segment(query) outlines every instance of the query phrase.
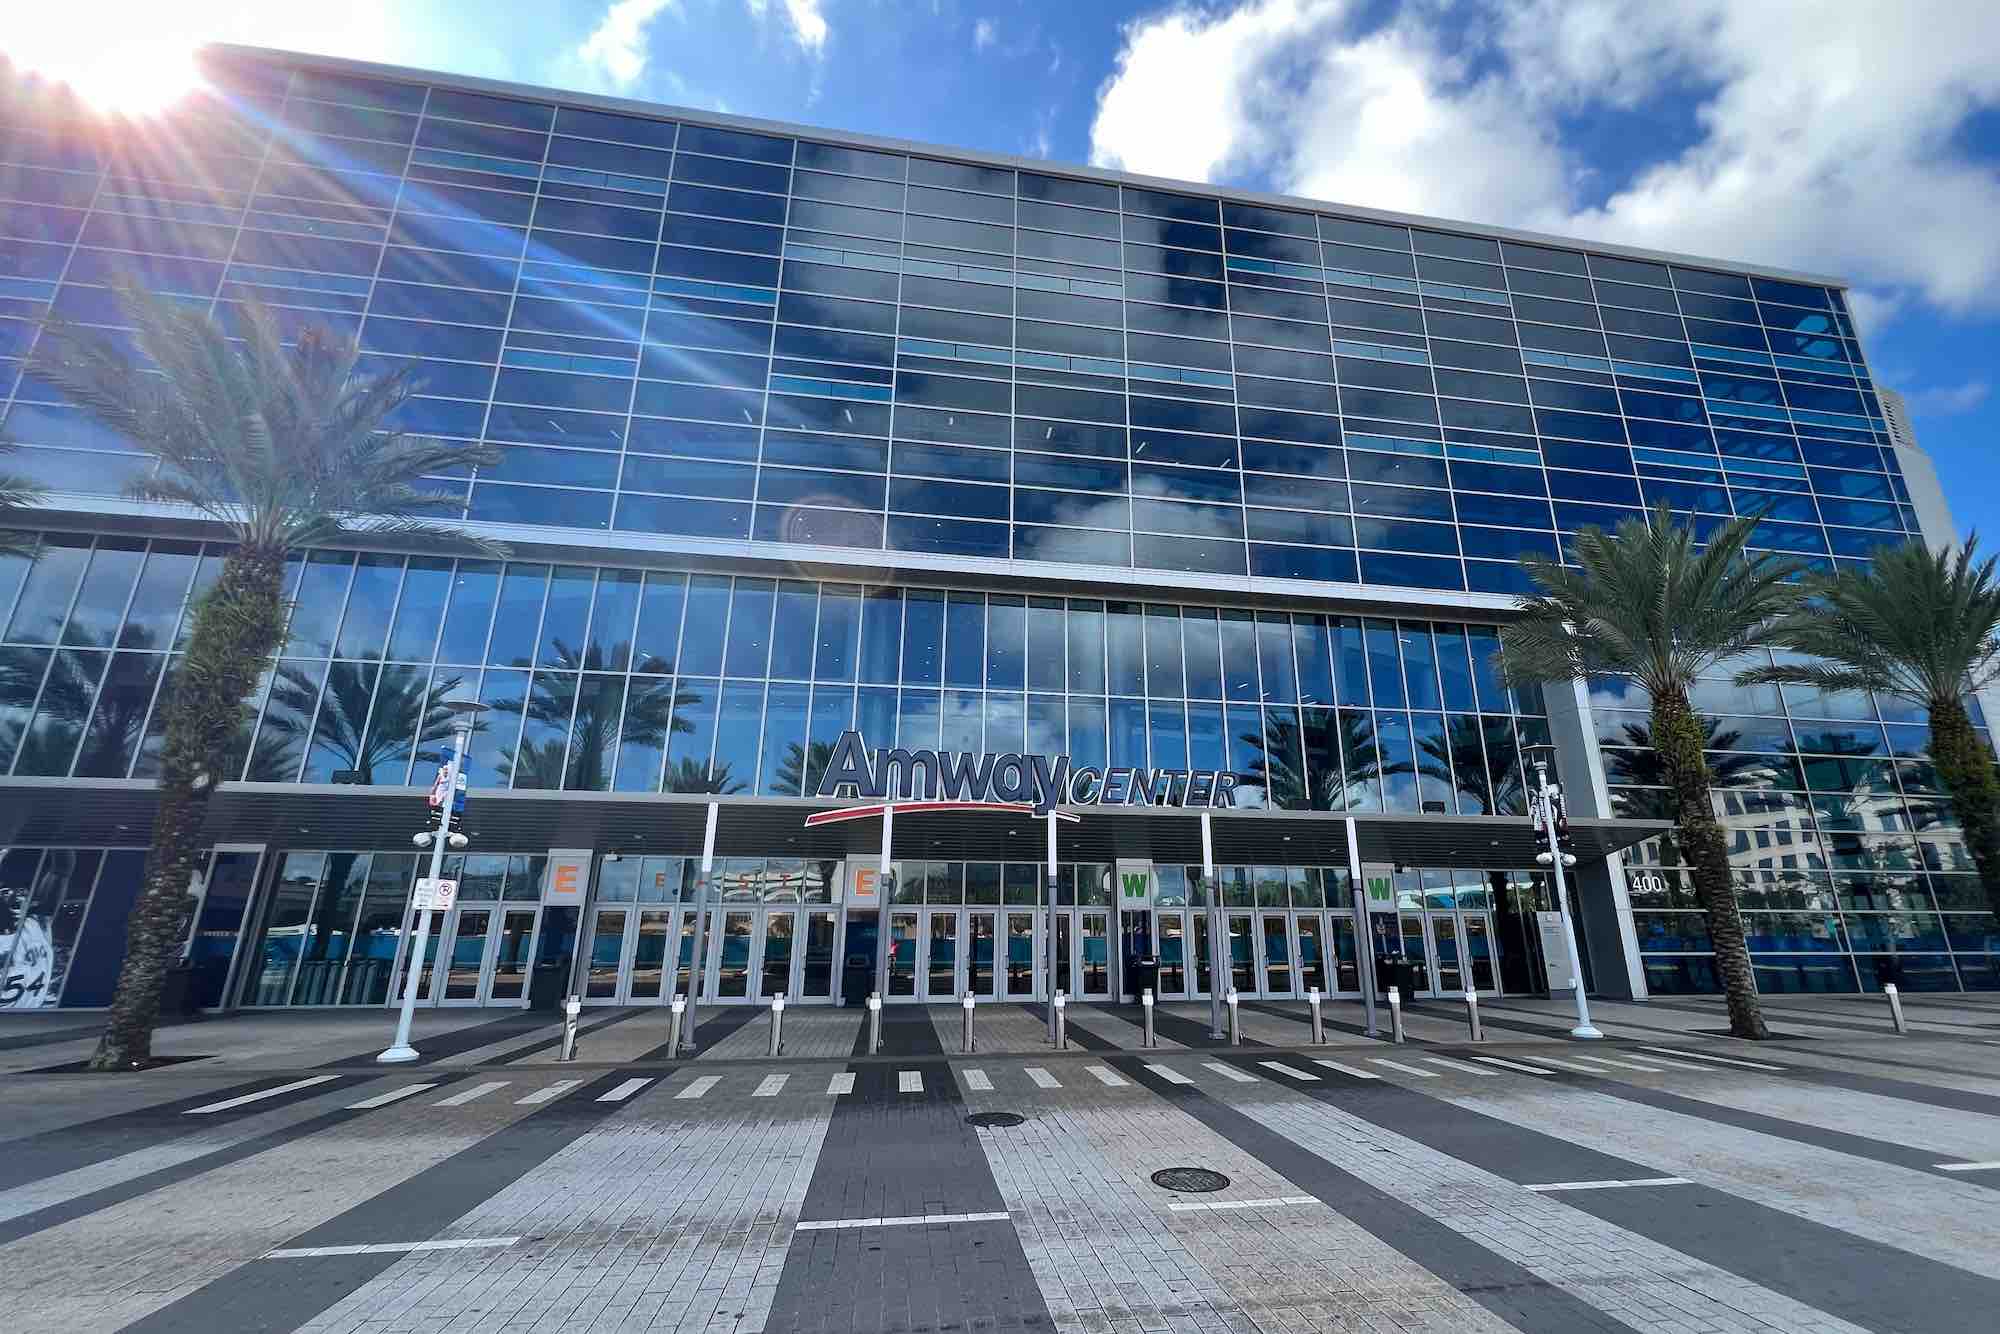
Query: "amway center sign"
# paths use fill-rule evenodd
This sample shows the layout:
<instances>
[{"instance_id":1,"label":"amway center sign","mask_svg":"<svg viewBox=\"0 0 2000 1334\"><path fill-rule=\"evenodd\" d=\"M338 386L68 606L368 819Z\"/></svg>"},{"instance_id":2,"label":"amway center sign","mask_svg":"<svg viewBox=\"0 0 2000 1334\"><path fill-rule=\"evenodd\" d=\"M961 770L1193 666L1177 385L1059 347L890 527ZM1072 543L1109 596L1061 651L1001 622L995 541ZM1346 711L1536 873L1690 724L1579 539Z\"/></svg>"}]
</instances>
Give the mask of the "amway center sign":
<instances>
[{"instance_id":1,"label":"amway center sign","mask_svg":"<svg viewBox=\"0 0 2000 1334\"><path fill-rule=\"evenodd\" d=\"M922 749L869 750L860 732L850 730L841 734L815 794L822 798L856 797L875 800L937 802L1031 808L1039 816L1060 805L1142 805L1225 808L1234 805L1235 774L1225 771L1083 766L1075 769L1068 755L960 752Z\"/></svg>"}]
</instances>

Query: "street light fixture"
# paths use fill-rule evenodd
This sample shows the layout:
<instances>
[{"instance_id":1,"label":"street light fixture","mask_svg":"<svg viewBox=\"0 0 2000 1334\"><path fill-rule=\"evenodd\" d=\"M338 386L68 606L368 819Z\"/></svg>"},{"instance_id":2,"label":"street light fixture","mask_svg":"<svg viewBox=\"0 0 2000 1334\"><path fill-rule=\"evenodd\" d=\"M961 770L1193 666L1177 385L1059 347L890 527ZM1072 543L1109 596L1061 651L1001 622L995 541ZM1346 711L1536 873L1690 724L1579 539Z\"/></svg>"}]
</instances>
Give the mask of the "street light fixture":
<instances>
[{"instance_id":1,"label":"street light fixture","mask_svg":"<svg viewBox=\"0 0 2000 1334\"><path fill-rule=\"evenodd\" d=\"M421 896L417 931L405 965L404 988L394 1042L375 1059L382 1063L404 1063L418 1060L419 1052L409 1043L418 982L430 929L434 888L441 875L446 848L462 849L470 842L465 834L451 830L452 815L463 776L465 750L477 718L488 706L472 701L447 701L445 707L451 714L453 753L449 765L440 772L431 797L439 812L436 831L422 831L413 837L417 846L431 848L429 881L432 893Z\"/></svg>"},{"instance_id":2,"label":"street light fixture","mask_svg":"<svg viewBox=\"0 0 2000 1334\"><path fill-rule=\"evenodd\" d=\"M1546 838L1546 848L1537 852L1535 861L1550 868L1553 878L1557 910L1561 921L1575 994L1578 1022L1570 1031L1572 1038L1597 1039L1604 1035L1591 1022L1579 958L1578 946L1567 900L1565 868L1576 865L1577 858L1562 847L1566 834L1566 820L1562 813L1560 787L1549 782L1546 759L1538 756L1533 760L1537 781L1533 799L1533 815L1538 838Z\"/></svg>"}]
</instances>

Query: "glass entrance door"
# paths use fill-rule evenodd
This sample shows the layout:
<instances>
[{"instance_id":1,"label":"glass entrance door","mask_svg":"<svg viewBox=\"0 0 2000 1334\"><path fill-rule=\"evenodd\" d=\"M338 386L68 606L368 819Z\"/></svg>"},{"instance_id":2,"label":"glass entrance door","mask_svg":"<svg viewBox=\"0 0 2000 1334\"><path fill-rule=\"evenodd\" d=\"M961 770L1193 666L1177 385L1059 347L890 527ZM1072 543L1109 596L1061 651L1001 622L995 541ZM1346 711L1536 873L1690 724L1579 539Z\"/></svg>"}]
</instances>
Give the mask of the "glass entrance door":
<instances>
[{"instance_id":1,"label":"glass entrance door","mask_svg":"<svg viewBox=\"0 0 2000 1334\"><path fill-rule=\"evenodd\" d=\"M892 910L889 914L888 1000L914 1000L918 998L918 967L921 942L921 914L915 911Z\"/></svg>"},{"instance_id":2,"label":"glass entrance door","mask_svg":"<svg viewBox=\"0 0 2000 1334\"><path fill-rule=\"evenodd\" d=\"M1443 996L1462 995L1465 985L1465 975L1460 953L1460 944L1457 918L1453 914L1428 913L1431 938L1434 993Z\"/></svg>"},{"instance_id":3,"label":"glass entrance door","mask_svg":"<svg viewBox=\"0 0 2000 1334\"><path fill-rule=\"evenodd\" d=\"M536 928L539 915L539 908L510 908L504 910L487 983L488 1003L525 1005L527 982L532 961Z\"/></svg>"},{"instance_id":4,"label":"glass entrance door","mask_svg":"<svg viewBox=\"0 0 2000 1334\"><path fill-rule=\"evenodd\" d=\"M493 907L462 905L456 909L439 1003L448 1006L468 1006L481 1004L481 983L485 969L495 911Z\"/></svg>"},{"instance_id":5,"label":"glass entrance door","mask_svg":"<svg viewBox=\"0 0 2000 1334\"><path fill-rule=\"evenodd\" d=\"M1290 935L1290 916L1287 912L1261 913L1259 940L1264 985L1262 994L1267 997L1280 998L1293 996L1296 981Z\"/></svg>"},{"instance_id":6,"label":"glass entrance door","mask_svg":"<svg viewBox=\"0 0 2000 1334\"><path fill-rule=\"evenodd\" d=\"M1155 938L1159 965L1157 1000L1185 999L1190 982L1190 962L1187 950L1189 925L1187 912L1179 909L1155 910ZM1196 929L1199 929L1200 914L1196 914Z\"/></svg>"},{"instance_id":7,"label":"glass entrance door","mask_svg":"<svg viewBox=\"0 0 2000 1334\"><path fill-rule=\"evenodd\" d=\"M963 991L982 1001L998 998L1000 976L997 964L997 951L1000 913L969 908L963 913L961 934L964 959Z\"/></svg>"},{"instance_id":8,"label":"glass entrance door","mask_svg":"<svg viewBox=\"0 0 2000 1334\"><path fill-rule=\"evenodd\" d=\"M1329 994L1322 945L1322 917L1316 913L1305 913L1297 916L1299 974L1297 979L1299 995L1306 995L1316 988L1322 995Z\"/></svg>"},{"instance_id":9,"label":"glass entrance door","mask_svg":"<svg viewBox=\"0 0 2000 1334\"><path fill-rule=\"evenodd\" d=\"M923 966L920 970L918 994L921 999L929 1001L948 1001L957 999L961 989L961 909L943 909L924 912Z\"/></svg>"},{"instance_id":10,"label":"glass entrance door","mask_svg":"<svg viewBox=\"0 0 2000 1334\"><path fill-rule=\"evenodd\" d=\"M830 1002L835 995L834 961L836 957L837 913L827 910L807 910L803 915L804 922L800 953L800 982L797 999L806 1002Z\"/></svg>"},{"instance_id":11,"label":"glass entrance door","mask_svg":"<svg viewBox=\"0 0 2000 1334\"><path fill-rule=\"evenodd\" d=\"M1247 998L1258 994L1255 944L1252 914L1231 912L1225 914L1229 968L1228 986Z\"/></svg>"},{"instance_id":12,"label":"glass entrance door","mask_svg":"<svg viewBox=\"0 0 2000 1334\"><path fill-rule=\"evenodd\" d=\"M621 983L627 958L627 927L632 918L632 910L621 908L597 908L588 937L589 955L582 999L594 1004L617 1004L621 999Z\"/></svg>"},{"instance_id":13,"label":"glass entrance door","mask_svg":"<svg viewBox=\"0 0 2000 1334\"><path fill-rule=\"evenodd\" d=\"M1057 937L1055 970L1059 985L1073 999L1110 1000L1110 912L1100 909L1067 909L1056 912Z\"/></svg>"},{"instance_id":14,"label":"glass entrance door","mask_svg":"<svg viewBox=\"0 0 2000 1334\"><path fill-rule=\"evenodd\" d=\"M707 951L706 997L721 1003L767 1003L776 996L797 997L801 983L800 910L790 906L732 906L724 904L707 915L712 938ZM831 938L827 936L823 970L826 977L819 999L831 996ZM831 919L831 913L814 913L810 917ZM684 918L691 921L693 914L690 909Z\"/></svg>"},{"instance_id":15,"label":"glass entrance door","mask_svg":"<svg viewBox=\"0 0 2000 1334\"><path fill-rule=\"evenodd\" d=\"M1420 912L1406 913L1400 914L1401 948L1409 969L1411 997L1436 995L1432 983L1433 975L1426 928L1426 915Z\"/></svg>"},{"instance_id":16,"label":"glass entrance door","mask_svg":"<svg viewBox=\"0 0 2000 1334\"><path fill-rule=\"evenodd\" d=\"M666 999L667 963L674 934L674 909L640 909L638 913L626 973L625 1000L634 1004L657 1004Z\"/></svg>"},{"instance_id":17,"label":"glass entrance door","mask_svg":"<svg viewBox=\"0 0 2000 1334\"><path fill-rule=\"evenodd\" d=\"M1000 982L1002 998L1018 1001L1033 999L1038 995L1037 980L1040 974L1041 941L1038 921L1043 914L1033 911L1008 911L1003 914L1005 935Z\"/></svg>"}]
</instances>

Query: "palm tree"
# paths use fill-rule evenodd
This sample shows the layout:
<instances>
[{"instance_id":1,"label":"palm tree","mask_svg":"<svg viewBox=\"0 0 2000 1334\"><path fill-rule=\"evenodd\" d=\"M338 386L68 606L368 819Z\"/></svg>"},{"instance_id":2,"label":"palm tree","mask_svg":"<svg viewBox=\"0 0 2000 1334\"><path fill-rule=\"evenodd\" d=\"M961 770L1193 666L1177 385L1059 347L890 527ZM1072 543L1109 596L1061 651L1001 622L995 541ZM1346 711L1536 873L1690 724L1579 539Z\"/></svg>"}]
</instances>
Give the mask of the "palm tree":
<instances>
[{"instance_id":1,"label":"palm tree","mask_svg":"<svg viewBox=\"0 0 2000 1334\"><path fill-rule=\"evenodd\" d=\"M1758 1040L1770 1036L1762 1018L1728 859L1728 843L1711 796L1713 777L1704 755L1705 727L1690 703L1690 688L1701 673L1768 642L1770 623L1795 608L1801 562L1767 552L1745 552L1757 518L1747 515L1720 526L1699 549L1694 536L1663 504L1645 518L1622 521L1613 533L1586 527L1575 538L1576 569L1539 556L1522 559L1539 592L1525 603L1522 618L1503 628L1502 672L1511 686L1615 674L1629 675L1650 693L1650 734L1666 784L1674 795L1678 839L1707 919L1734 1035Z\"/></svg>"},{"instance_id":2,"label":"palm tree","mask_svg":"<svg viewBox=\"0 0 2000 1334\"><path fill-rule=\"evenodd\" d=\"M461 493L426 480L498 459L490 448L406 436L391 423L416 386L405 373L367 379L357 374L355 340L309 327L289 345L269 312L247 303L228 324L204 310L169 302L128 283L118 289L138 358L123 343L60 319L47 323L30 368L90 418L159 458L158 471L130 487L134 498L184 507L224 527L235 539L218 578L194 609L191 633L164 710L158 805L143 888L130 914L126 953L105 1029L89 1068L127 1069L148 1064L164 971L175 951L206 808L240 729L245 704L284 639L286 614L281 581L290 553L356 534L399 541L482 545L430 519L457 511Z\"/></svg>"},{"instance_id":3,"label":"palm tree","mask_svg":"<svg viewBox=\"0 0 2000 1334\"><path fill-rule=\"evenodd\" d=\"M1867 689L1911 701L1929 710L1931 758L1954 809L1994 913L2000 917L2000 785L1993 750L1974 728L1964 698L2000 678L2000 587L1995 558L1976 559L1976 534L1956 552L1932 552L1917 540L1876 552L1867 566L1846 565L1806 580L1807 603L1777 626L1777 643L1816 660L1751 669L1738 676L1742 683L1796 684L1827 691Z\"/></svg>"}]
</instances>

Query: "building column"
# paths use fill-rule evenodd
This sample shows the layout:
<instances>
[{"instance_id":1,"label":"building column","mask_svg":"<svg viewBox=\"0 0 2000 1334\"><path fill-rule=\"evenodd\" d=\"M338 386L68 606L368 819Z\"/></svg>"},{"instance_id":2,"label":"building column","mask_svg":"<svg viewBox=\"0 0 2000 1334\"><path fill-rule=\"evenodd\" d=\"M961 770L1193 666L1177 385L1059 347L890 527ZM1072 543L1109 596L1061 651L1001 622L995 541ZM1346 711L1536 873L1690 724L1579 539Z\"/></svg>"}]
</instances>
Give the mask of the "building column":
<instances>
[{"instance_id":1,"label":"building column","mask_svg":"<svg viewBox=\"0 0 2000 1334\"><path fill-rule=\"evenodd\" d=\"M1648 995L1621 854L1614 853L1601 862L1578 863L1570 885L1580 928L1587 940L1595 993L1616 999L1643 999ZM1545 683L1544 692L1567 812L1576 817L1607 818L1613 814L1584 681Z\"/></svg>"}]
</instances>

